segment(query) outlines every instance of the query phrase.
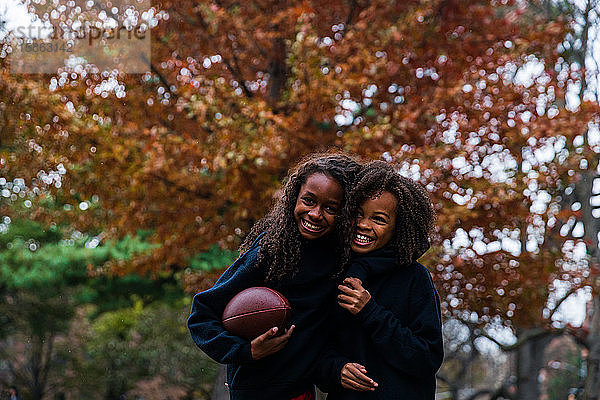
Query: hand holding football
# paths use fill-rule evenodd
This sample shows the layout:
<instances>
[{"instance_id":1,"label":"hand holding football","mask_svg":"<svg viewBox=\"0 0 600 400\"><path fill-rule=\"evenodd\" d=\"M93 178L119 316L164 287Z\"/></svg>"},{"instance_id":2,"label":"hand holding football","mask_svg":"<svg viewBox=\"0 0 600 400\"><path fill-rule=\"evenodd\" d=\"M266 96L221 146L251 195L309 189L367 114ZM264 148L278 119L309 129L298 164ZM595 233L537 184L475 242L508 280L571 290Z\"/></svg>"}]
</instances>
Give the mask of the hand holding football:
<instances>
[{"instance_id":1,"label":"hand holding football","mask_svg":"<svg viewBox=\"0 0 600 400\"><path fill-rule=\"evenodd\" d=\"M251 340L263 334L273 327L277 327L281 333L286 327L291 313L291 308L287 299L280 293L275 290L265 287L252 287L242 291L232 298L227 305L223 313L222 322L226 330L235 335Z\"/></svg>"}]
</instances>

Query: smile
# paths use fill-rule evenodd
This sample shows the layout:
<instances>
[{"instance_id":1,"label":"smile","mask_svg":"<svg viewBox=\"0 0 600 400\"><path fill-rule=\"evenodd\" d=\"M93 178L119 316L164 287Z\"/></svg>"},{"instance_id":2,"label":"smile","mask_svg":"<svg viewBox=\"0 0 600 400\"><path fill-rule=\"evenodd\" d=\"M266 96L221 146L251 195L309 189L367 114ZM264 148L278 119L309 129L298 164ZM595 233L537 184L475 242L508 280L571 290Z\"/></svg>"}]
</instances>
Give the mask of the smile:
<instances>
[{"instance_id":1,"label":"smile","mask_svg":"<svg viewBox=\"0 0 600 400\"><path fill-rule=\"evenodd\" d=\"M315 233L319 233L325 230L326 228L325 226L317 225L311 223L304 219L301 219L301 224L304 229L310 232Z\"/></svg>"},{"instance_id":2,"label":"smile","mask_svg":"<svg viewBox=\"0 0 600 400\"><path fill-rule=\"evenodd\" d=\"M354 239L354 243L361 246L366 246L371 244L375 242L375 239L361 234L356 234Z\"/></svg>"}]
</instances>

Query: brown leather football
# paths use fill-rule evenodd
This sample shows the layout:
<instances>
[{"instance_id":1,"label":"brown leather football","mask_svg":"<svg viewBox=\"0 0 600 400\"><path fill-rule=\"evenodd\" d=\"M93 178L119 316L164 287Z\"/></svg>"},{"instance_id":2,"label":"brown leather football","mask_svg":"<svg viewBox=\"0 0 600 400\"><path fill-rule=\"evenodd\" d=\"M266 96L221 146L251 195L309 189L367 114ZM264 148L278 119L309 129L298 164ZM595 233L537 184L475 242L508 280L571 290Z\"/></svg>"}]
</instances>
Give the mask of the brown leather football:
<instances>
[{"instance_id":1,"label":"brown leather football","mask_svg":"<svg viewBox=\"0 0 600 400\"><path fill-rule=\"evenodd\" d=\"M226 330L235 335L251 340L264 333L274 327L278 327L280 330L286 328L291 312L291 308L287 299L280 293L275 290L265 287L251 287L240 292L231 299L223 311L222 322Z\"/></svg>"}]
</instances>

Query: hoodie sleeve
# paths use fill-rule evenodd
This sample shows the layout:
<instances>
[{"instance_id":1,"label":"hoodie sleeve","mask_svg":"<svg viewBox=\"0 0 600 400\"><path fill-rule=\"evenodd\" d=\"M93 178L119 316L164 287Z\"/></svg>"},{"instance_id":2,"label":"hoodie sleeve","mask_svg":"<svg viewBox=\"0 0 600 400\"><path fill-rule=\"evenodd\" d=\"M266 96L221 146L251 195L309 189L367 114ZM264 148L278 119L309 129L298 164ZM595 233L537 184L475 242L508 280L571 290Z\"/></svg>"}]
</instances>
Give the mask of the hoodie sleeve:
<instances>
[{"instance_id":1,"label":"hoodie sleeve","mask_svg":"<svg viewBox=\"0 0 600 400\"><path fill-rule=\"evenodd\" d=\"M320 390L327 393L333 390L338 390L342 388L341 383L341 372L345 364L352 361L338 354L333 348L332 339L325 349L315 362L309 376L312 382L317 385Z\"/></svg>"},{"instance_id":2,"label":"hoodie sleeve","mask_svg":"<svg viewBox=\"0 0 600 400\"><path fill-rule=\"evenodd\" d=\"M439 298L428 271L422 266L417 263L416 276L411 285L410 289L408 310L410 314L408 325L403 325L393 312L381 306L372 298L357 315L365 330L371 338L375 349L390 365L407 374L417 377L421 377L425 374L435 374L443 362L443 350L441 316L439 302Z\"/></svg>"},{"instance_id":3,"label":"hoodie sleeve","mask_svg":"<svg viewBox=\"0 0 600 400\"><path fill-rule=\"evenodd\" d=\"M215 361L225 364L244 364L252 361L250 341L230 333L222 326L221 318L225 307L231 298L241 291L249 287L264 285L264 276L256 266L256 260L259 248L257 241L250 249L236 260L223 274L212 288L194 295L191 312L187 324L193 340L199 348Z\"/></svg>"}]
</instances>

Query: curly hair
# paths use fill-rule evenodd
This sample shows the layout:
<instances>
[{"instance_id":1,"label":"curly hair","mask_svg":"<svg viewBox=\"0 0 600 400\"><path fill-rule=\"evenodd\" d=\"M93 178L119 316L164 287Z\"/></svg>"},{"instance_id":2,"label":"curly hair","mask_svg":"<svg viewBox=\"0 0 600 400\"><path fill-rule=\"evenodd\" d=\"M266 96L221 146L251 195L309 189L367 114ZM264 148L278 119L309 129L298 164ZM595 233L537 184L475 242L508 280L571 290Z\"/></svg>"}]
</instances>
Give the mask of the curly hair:
<instances>
[{"instance_id":1,"label":"curly hair","mask_svg":"<svg viewBox=\"0 0 600 400\"><path fill-rule=\"evenodd\" d=\"M247 250L261 233L266 232L261 239L261 245L256 264L266 270L266 282L277 285L285 278L293 278L298 271L300 258L303 247L307 241L300 234L294 215L296 203L301 187L312 174L321 173L336 180L340 185L344 193L344 202L347 198L352 183L360 169L360 165L355 157L342 153L317 153L309 155L298 163L296 167L291 170L284 182L281 196L265 217L255 223L251 230L239 248L240 254ZM348 246L342 246L344 238L343 232L348 231L349 220L342 218L342 212L335 216L336 226L333 233L336 244L338 256L338 266L332 278L339 276L350 255L350 250Z\"/></svg>"},{"instance_id":2,"label":"curly hair","mask_svg":"<svg viewBox=\"0 0 600 400\"><path fill-rule=\"evenodd\" d=\"M435 213L428 193L420 184L411 179L400 175L394 166L382 161L372 161L363 166L357 177L343 213L344 218L352 222L346 226L347 230L343 233L346 246L350 246L356 227L356 216L361 205L370 198L377 196L386 191L394 195L397 200L395 231L390 242L395 251L399 265L410 263L422 256L430 248L430 236L435 220Z\"/></svg>"}]
</instances>

